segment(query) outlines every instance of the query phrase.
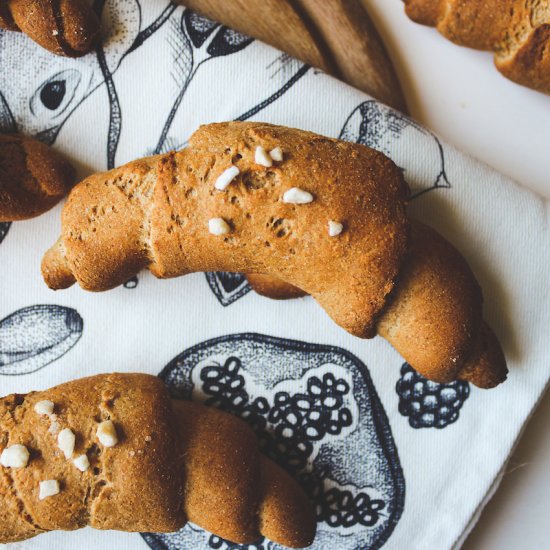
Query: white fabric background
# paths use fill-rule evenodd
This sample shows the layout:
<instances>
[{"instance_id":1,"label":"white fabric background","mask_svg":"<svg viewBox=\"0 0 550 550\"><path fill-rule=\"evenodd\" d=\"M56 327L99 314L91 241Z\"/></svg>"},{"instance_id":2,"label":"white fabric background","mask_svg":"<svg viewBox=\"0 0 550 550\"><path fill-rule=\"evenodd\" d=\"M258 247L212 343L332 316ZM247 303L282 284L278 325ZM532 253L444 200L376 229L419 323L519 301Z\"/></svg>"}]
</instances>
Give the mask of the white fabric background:
<instances>
[{"instance_id":1,"label":"white fabric background","mask_svg":"<svg viewBox=\"0 0 550 550\"><path fill-rule=\"evenodd\" d=\"M174 356L195 344L223 334L251 332L338 346L356 355L367 366L386 412L405 477L406 492L404 512L384 548L449 548L455 543L493 485L524 422L548 380L546 335L550 314L546 275L550 257L548 242L548 203L483 165L445 146L445 166L450 188L431 190L411 203L411 214L434 226L464 253L484 289L486 317L503 342L511 373L507 382L493 391L472 390L456 422L442 430L413 430L397 410L398 400L395 389L402 360L385 342L357 340L336 327L310 298L282 304L265 300L251 293L222 309L200 273L172 281L159 281L143 273L135 290L120 288L104 294L88 294L76 288L54 294L45 288L39 276L40 255L58 236L60 206L39 219L13 225L0 246L1 300L0 318L32 304L52 303L77 309L85 322L81 340L64 356L33 374L0 378L1 394L44 388L88 373L137 370L157 374ZM282 85L300 66L255 42L240 52L204 63L192 81L174 120L169 145L181 145L199 123L236 118ZM155 147L160 129L175 95L174 62L168 41L174 38L167 24L142 47L122 60L114 78L122 109L122 132L115 160L116 165L145 154ZM337 136L350 113L368 97L312 70L255 118ZM47 113L32 117L25 110L35 84L54 71L79 70L87 77L80 82L100 81L94 59L50 61L41 65L32 61L24 87L16 88L5 79L10 63L41 54L17 39L0 42L0 91L5 92L18 124L34 133L51 126ZM105 168L109 106L103 85L80 104L60 129L55 146L80 163L82 174ZM403 168L414 190L431 188L437 159L430 136L410 129L382 144ZM86 532L71 534L51 533L20 545L25 548L113 548L145 546L138 535ZM162 3L143 12L141 25L163 7ZM113 45L123 43L126 37L119 34ZM179 8L173 17L182 17Z\"/></svg>"}]
</instances>

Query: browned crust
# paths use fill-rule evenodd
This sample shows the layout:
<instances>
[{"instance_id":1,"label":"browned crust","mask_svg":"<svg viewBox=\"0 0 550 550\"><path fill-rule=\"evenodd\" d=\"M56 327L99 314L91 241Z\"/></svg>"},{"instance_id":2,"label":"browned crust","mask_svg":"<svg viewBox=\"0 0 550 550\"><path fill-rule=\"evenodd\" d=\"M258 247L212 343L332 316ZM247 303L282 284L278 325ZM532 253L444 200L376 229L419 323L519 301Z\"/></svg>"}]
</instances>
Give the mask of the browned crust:
<instances>
[{"instance_id":1,"label":"browned crust","mask_svg":"<svg viewBox=\"0 0 550 550\"><path fill-rule=\"evenodd\" d=\"M44 213L60 201L70 189L74 181L74 168L57 153L39 141L14 135L0 135L0 221L12 221L28 219Z\"/></svg>"},{"instance_id":2,"label":"browned crust","mask_svg":"<svg viewBox=\"0 0 550 550\"><path fill-rule=\"evenodd\" d=\"M18 31L19 30L17 26L14 22L10 12L8 6L7 2L3 1L0 4L0 28L6 29L14 31Z\"/></svg>"},{"instance_id":3,"label":"browned crust","mask_svg":"<svg viewBox=\"0 0 550 550\"><path fill-rule=\"evenodd\" d=\"M488 339L489 330L482 320L482 296L480 287L465 260L455 248L432 229L417 222L413 223L410 257L400 275L400 280L378 324L378 330L413 367L424 376L438 382L449 382L458 378L466 379L481 387L492 387L506 379L507 368L503 353L495 337Z\"/></svg>"},{"instance_id":4,"label":"browned crust","mask_svg":"<svg viewBox=\"0 0 550 550\"><path fill-rule=\"evenodd\" d=\"M11 542L53 529L72 530L89 525L99 529L116 529L130 531L175 531L185 523L182 507L182 474L177 461L178 449L168 394L161 381L152 376L137 374L114 374L96 376L66 383L46 391L30 393L25 396L8 396L0 401L0 447L18 443L25 445L31 451L31 460L25 469L0 468L0 508L9 512L0 514L0 542ZM77 435L75 456L87 452L91 463L88 472L81 472L58 450L56 436L49 432L50 420L34 412L34 404L43 399L54 401L57 420L62 429L68 427ZM113 448L103 448L96 439L97 423L108 418L115 422L120 442ZM58 479L61 485L61 492L54 497L40 501L37 497L39 480Z\"/></svg>"},{"instance_id":5,"label":"browned crust","mask_svg":"<svg viewBox=\"0 0 550 550\"><path fill-rule=\"evenodd\" d=\"M404 0L406 13L414 21L435 27L447 38L457 44L473 48L495 52L495 64L504 76L518 83L548 94L550 93L550 5L544 0L492 0L480 2L479 0Z\"/></svg>"},{"instance_id":6,"label":"browned crust","mask_svg":"<svg viewBox=\"0 0 550 550\"><path fill-rule=\"evenodd\" d=\"M307 293L300 289L280 279L263 274L253 274L249 273L246 276L248 282L254 291L262 296L277 300L282 300L298 298L308 295Z\"/></svg>"},{"instance_id":7,"label":"browned crust","mask_svg":"<svg viewBox=\"0 0 550 550\"><path fill-rule=\"evenodd\" d=\"M505 380L507 375L506 362L500 345L491 330L482 320L482 298L481 291L473 274L464 259L455 248L432 229L418 222L413 222L409 257L402 271L396 288L390 297L388 305L381 315L377 332L388 340L415 369L426 377L439 382L449 382L458 378L470 381L480 387L491 388ZM272 298L285 299L294 298L295 289L285 283L280 284L278 280L262 276L260 294Z\"/></svg>"},{"instance_id":8,"label":"browned crust","mask_svg":"<svg viewBox=\"0 0 550 550\"><path fill-rule=\"evenodd\" d=\"M158 277L172 277L195 271L213 271L254 272L277 276L312 295L335 321L351 333L363 337L373 336L376 316L392 289L407 248L408 226L405 209L408 190L400 171L387 157L367 147L327 138L308 132L260 123L225 123L204 126L192 136L189 147L177 153L139 160L107 173L92 175L72 190L62 214L62 247L57 246L48 253L42 264L45 280L52 287L70 271L82 287L91 290L104 290L122 283L144 266ZM268 169L253 162L257 145L269 150L280 145L285 153L284 161ZM312 192L315 201L305 205L286 204L281 197L293 186ZM241 172L225 193L214 189L215 180L233 162ZM208 220L219 216L231 224L232 230L226 237L214 236L208 232ZM347 229L337 238L328 237L329 219L341 220Z\"/></svg>"},{"instance_id":9,"label":"browned crust","mask_svg":"<svg viewBox=\"0 0 550 550\"><path fill-rule=\"evenodd\" d=\"M172 405L176 419L182 452L181 463L185 471L185 511L190 521L223 538L239 544L253 543L260 538L258 516L260 476L259 455L257 440L251 429L242 421L226 413L187 401L173 401Z\"/></svg>"},{"instance_id":10,"label":"browned crust","mask_svg":"<svg viewBox=\"0 0 550 550\"><path fill-rule=\"evenodd\" d=\"M405 10L407 15L414 21L421 24L431 26L435 26L440 16L440 12L444 3L444 0L403 0L405 4Z\"/></svg>"},{"instance_id":11,"label":"browned crust","mask_svg":"<svg viewBox=\"0 0 550 550\"><path fill-rule=\"evenodd\" d=\"M303 548L311 545L315 536L316 522L311 504L297 482L285 471L279 466L262 455L261 460L261 502L259 514L260 522L260 531L265 537L287 547L296 548Z\"/></svg>"},{"instance_id":12,"label":"browned crust","mask_svg":"<svg viewBox=\"0 0 550 550\"><path fill-rule=\"evenodd\" d=\"M100 34L100 26L98 18L85 0L8 0L7 4L13 21L16 26L41 46L56 54L71 57L79 57L93 50L98 42Z\"/></svg>"},{"instance_id":13,"label":"browned crust","mask_svg":"<svg viewBox=\"0 0 550 550\"><path fill-rule=\"evenodd\" d=\"M529 37L511 56L495 56L495 64L502 74L511 80L544 93L550 93L550 20L549 23L540 26L532 31Z\"/></svg>"},{"instance_id":14,"label":"browned crust","mask_svg":"<svg viewBox=\"0 0 550 550\"><path fill-rule=\"evenodd\" d=\"M259 454L257 438L247 424L237 417L188 401L172 401L159 378L143 374L104 374L67 383L42 392L10 396L0 399L0 450L17 443L25 445L32 455L28 466L22 469L0 468L0 543L16 542L53 529L74 530L88 525L98 529L113 529L127 531L167 532L180 530L187 519L219 536L237 543L253 543L263 535L280 544L295 547L309 546L315 534L315 518L312 506L299 486L286 472ZM52 419L36 414L34 405L45 398L54 402L56 419L61 429L70 427L77 436L74 457L86 452L91 464L89 471L81 472L58 450L56 435L48 432ZM103 447L96 438L97 424L108 418L115 423L119 441L113 448ZM38 483L46 478L60 481L61 493L43 501L38 500Z\"/></svg>"}]
</instances>

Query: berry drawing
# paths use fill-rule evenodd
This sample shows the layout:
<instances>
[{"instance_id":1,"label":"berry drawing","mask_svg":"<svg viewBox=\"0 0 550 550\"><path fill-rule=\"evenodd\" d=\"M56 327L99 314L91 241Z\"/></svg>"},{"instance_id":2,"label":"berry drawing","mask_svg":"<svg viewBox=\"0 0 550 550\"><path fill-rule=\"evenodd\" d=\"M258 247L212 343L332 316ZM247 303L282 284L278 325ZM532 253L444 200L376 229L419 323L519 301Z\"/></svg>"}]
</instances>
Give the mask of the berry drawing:
<instances>
[{"instance_id":1,"label":"berry drawing","mask_svg":"<svg viewBox=\"0 0 550 550\"><path fill-rule=\"evenodd\" d=\"M408 417L409 425L416 429L433 427L441 429L453 423L458 419L460 410L470 393L469 383L464 381L456 381L446 384L436 383L425 378L415 371L408 363L404 363L401 368L401 376L396 385L396 391L399 397L399 411L401 415Z\"/></svg>"},{"instance_id":2,"label":"berry drawing","mask_svg":"<svg viewBox=\"0 0 550 550\"><path fill-rule=\"evenodd\" d=\"M194 399L244 418L257 434L261 451L280 464L298 480L314 504L318 523L317 535L312 548L351 548L378 549L389 538L401 516L404 504L405 482L387 417L365 365L349 352L340 348L247 333L224 336L198 344L174 358L160 374L175 398ZM176 534L142 534L143 538L155 550L176 548L273 549L281 547L263 538L251 545L235 545L189 524Z\"/></svg>"}]
</instances>

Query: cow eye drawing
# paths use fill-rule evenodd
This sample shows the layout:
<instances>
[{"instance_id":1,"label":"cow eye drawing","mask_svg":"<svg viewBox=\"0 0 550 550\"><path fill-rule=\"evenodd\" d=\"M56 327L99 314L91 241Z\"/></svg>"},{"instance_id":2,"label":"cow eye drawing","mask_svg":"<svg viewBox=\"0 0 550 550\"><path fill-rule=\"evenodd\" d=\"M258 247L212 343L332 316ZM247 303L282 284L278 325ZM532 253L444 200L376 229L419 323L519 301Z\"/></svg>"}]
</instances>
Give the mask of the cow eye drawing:
<instances>
[{"instance_id":1,"label":"cow eye drawing","mask_svg":"<svg viewBox=\"0 0 550 550\"><path fill-rule=\"evenodd\" d=\"M54 116L61 115L72 102L81 79L80 73L74 69L69 69L56 74L40 85L31 98L30 103L30 110L33 115L40 116L46 111L51 111Z\"/></svg>"}]
</instances>

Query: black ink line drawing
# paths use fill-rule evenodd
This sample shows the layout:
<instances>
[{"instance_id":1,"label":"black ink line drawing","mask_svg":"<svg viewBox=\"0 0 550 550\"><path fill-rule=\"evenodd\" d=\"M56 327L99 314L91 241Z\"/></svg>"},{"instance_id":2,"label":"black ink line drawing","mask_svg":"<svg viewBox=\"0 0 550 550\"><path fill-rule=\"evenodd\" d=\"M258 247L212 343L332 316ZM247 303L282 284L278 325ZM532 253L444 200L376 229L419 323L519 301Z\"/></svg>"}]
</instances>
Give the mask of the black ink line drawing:
<instances>
[{"instance_id":1,"label":"black ink line drawing","mask_svg":"<svg viewBox=\"0 0 550 550\"><path fill-rule=\"evenodd\" d=\"M380 548L390 536L401 516L404 507L405 481L387 417L366 367L357 357L340 348L250 333L223 336L195 345L174 358L159 374L175 398L196 399L244 418L258 434L261 449L299 479L314 501L318 520L318 532L312 548L359 548L372 550ZM188 524L181 532L170 534L142 534L145 540L153 550L184 548L282 548L264 539L250 546L233 545Z\"/></svg>"},{"instance_id":2,"label":"black ink line drawing","mask_svg":"<svg viewBox=\"0 0 550 550\"><path fill-rule=\"evenodd\" d=\"M411 200L429 191L440 188L450 188L451 184L446 174L444 150L438 138L433 134L408 117L374 100L368 100L357 106L351 113L345 122L338 138L362 144L380 151L390 157L403 170L405 177L412 190ZM400 156L404 151L403 142L399 143L404 137L406 131L413 131L416 142L415 149L420 147L418 141L421 136L425 141L424 154L429 155L429 162L425 163L430 172L419 177L411 173L411 166Z\"/></svg>"},{"instance_id":3,"label":"black ink line drawing","mask_svg":"<svg viewBox=\"0 0 550 550\"><path fill-rule=\"evenodd\" d=\"M338 137L344 140L365 145L383 152L401 167L412 190L412 199L417 198L428 191L440 188L451 188L445 169L445 157L443 148L438 138L404 115L393 110L373 100L367 100L356 107L346 119ZM425 149L432 159L433 163L425 163L431 172L420 177L411 173L410 167L405 166L398 154L402 149L401 140L406 130L414 132L416 140L420 136L427 140ZM220 301L222 305L227 306L243 296L251 290L244 275L230 274L231 282L238 280L242 285L237 293L228 300ZM243 115L236 120L246 120L261 110L265 106L279 98L277 93ZM216 278L207 276L208 283L216 296L220 297L219 286L227 274L218 274ZM285 91L289 88L311 68L305 65L287 82ZM435 166L435 173L431 168Z\"/></svg>"},{"instance_id":4,"label":"black ink line drawing","mask_svg":"<svg viewBox=\"0 0 550 550\"><path fill-rule=\"evenodd\" d=\"M11 92L11 103L23 109L16 120L11 116L13 123L9 131L16 131L36 137L50 145L54 143L61 129L74 112L92 93L105 84L109 101L110 121L107 139L107 168L114 168L114 160L121 130L121 111L113 76L126 56L140 47L162 26L179 7L171 4L156 8L160 13L148 26L142 28L144 7L139 0L95 0L93 8L102 20L103 30L108 29L109 36L104 37L104 43L94 53L77 60L55 58L12 33L0 33L0 51L15 48L32 62L29 67L20 68L21 77L26 77L24 73L40 67L51 67L53 74L39 84L30 98L24 96L27 90L17 82L7 81L5 92ZM0 129L7 125L1 114L7 111L13 113L9 108L10 103L4 94L0 99ZM56 66L63 70L55 71ZM14 61L8 58L6 63ZM150 10L155 7L145 6Z\"/></svg>"},{"instance_id":5,"label":"black ink line drawing","mask_svg":"<svg viewBox=\"0 0 550 550\"><path fill-rule=\"evenodd\" d=\"M418 373L408 364L404 363L401 368L400 377L396 385L396 391L399 397L399 413L408 419L409 425L416 429L434 427L438 429L442 429L455 422L459 417L459 413L470 392L469 383L464 381L456 381L446 384L441 384L428 380Z\"/></svg>"},{"instance_id":6,"label":"black ink line drawing","mask_svg":"<svg viewBox=\"0 0 550 550\"><path fill-rule=\"evenodd\" d=\"M81 337L83 330L83 319L76 310L62 306L48 304L44 305L35 305L18 310L0 321L0 375L20 375L32 373L61 357L71 349Z\"/></svg>"},{"instance_id":7,"label":"black ink line drawing","mask_svg":"<svg viewBox=\"0 0 550 550\"><path fill-rule=\"evenodd\" d=\"M139 280L137 276L135 276L127 280L123 285L123 287L127 289L134 289L138 286L139 282Z\"/></svg>"},{"instance_id":8,"label":"black ink line drawing","mask_svg":"<svg viewBox=\"0 0 550 550\"><path fill-rule=\"evenodd\" d=\"M249 110L236 118L235 121L244 121L248 120L272 103L278 99L283 95L300 79L312 68L308 65L303 65L281 88ZM283 53L282 58L289 57L284 54Z\"/></svg>"},{"instance_id":9,"label":"black ink line drawing","mask_svg":"<svg viewBox=\"0 0 550 550\"><path fill-rule=\"evenodd\" d=\"M13 115L6 100L4 96L0 90L0 133L16 133L17 129Z\"/></svg>"},{"instance_id":10,"label":"black ink line drawing","mask_svg":"<svg viewBox=\"0 0 550 550\"><path fill-rule=\"evenodd\" d=\"M222 306L226 307L249 292L251 288L243 274L227 272L206 272L205 277L210 287Z\"/></svg>"},{"instance_id":11,"label":"black ink line drawing","mask_svg":"<svg viewBox=\"0 0 550 550\"><path fill-rule=\"evenodd\" d=\"M173 77L178 82L184 82L172 106L154 151L155 155L165 151L165 142L175 116L189 85L202 65L208 61L217 57L229 55L240 51L252 43L253 39L226 27L218 24L189 10L185 10L182 15L181 22L181 32L175 34L173 39L174 57L174 62L177 72Z\"/></svg>"},{"instance_id":12,"label":"black ink line drawing","mask_svg":"<svg viewBox=\"0 0 550 550\"><path fill-rule=\"evenodd\" d=\"M0 222L0 243L3 241L7 234L10 228L11 224L11 222Z\"/></svg>"}]
</instances>

